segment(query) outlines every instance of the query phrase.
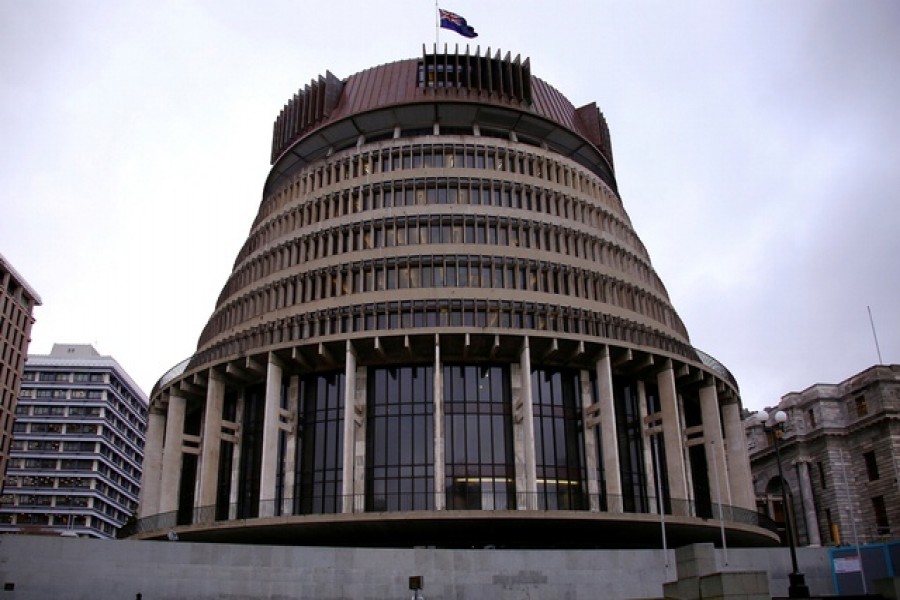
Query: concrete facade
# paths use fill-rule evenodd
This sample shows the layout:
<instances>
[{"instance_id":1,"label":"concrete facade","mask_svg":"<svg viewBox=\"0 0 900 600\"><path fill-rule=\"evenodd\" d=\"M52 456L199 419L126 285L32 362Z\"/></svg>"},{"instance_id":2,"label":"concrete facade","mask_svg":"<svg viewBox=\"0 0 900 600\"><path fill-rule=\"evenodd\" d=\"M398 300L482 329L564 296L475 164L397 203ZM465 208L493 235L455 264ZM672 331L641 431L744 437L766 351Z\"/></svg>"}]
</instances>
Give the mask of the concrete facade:
<instances>
[{"instance_id":1,"label":"concrete facade","mask_svg":"<svg viewBox=\"0 0 900 600\"><path fill-rule=\"evenodd\" d=\"M422 597L431 600L509 600L557 598L571 600L662 598L664 583L677 580L675 550L664 554L661 550L569 551L382 549L285 547L169 542L80 540L30 536L1 536L0 541L0 586L4 586L10 598L21 600L116 598L150 600L288 600L342 600L346 599L393 600L412 598L408 577L423 576ZM717 582L707 579L709 589L747 580L747 572L766 572L769 592L775 597L786 596L790 561L785 548L770 548L715 551L713 563L704 567L704 576L711 570L726 575ZM802 548L797 556L813 596L834 594L828 554L826 549ZM752 579L754 587L762 587L757 577Z\"/></svg>"},{"instance_id":2,"label":"concrete facade","mask_svg":"<svg viewBox=\"0 0 900 600\"><path fill-rule=\"evenodd\" d=\"M329 73L302 89L286 105L274 124L271 166L258 214L193 355L165 374L151 392L150 438L138 535L160 538L173 529L196 540L240 534L229 521L240 520L249 539L272 531L257 519L291 516L298 543L383 545L371 514L408 513L417 526L383 518L408 545L467 547L474 544L444 528L449 513L458 514L458 530L470 526L469 511L540 512L548 521L572 510L584 519L579 539L534 539L500 527L477 543L500 546L572 546L659 545L656 536L628 535L626 525L663 510L682 521L681 541L702 541L708 518L723 514L735 544L771 543L755 514L737 383L725 367L693 346L618 196L608 127L595 103L578 108L532 73L529 60L423 50L423 57L374 67L341 80ZM323 514L333 521L333 538L326 535Z\"/></svg>"},{"instance_id":3,"label":"concrete facade","mask_svg":"<svg viewBox=\"0 0 900 600\"><path fill-rule=\"evenodd\" d=\"M786 394L777 406L765 410L770 414L782 409L788 416L781 442L782 465L789 492L790 512L798 543L806 545L864 544L900 539L900 385L900 365L876 365L837 384L816 384L803 391ZM749 415L745 424L756 496L760 510L783 523L781 492L772 437L754 415Z\"/></svg>"},{"instance_id":4,"label":"concrete facade","mask_svg":"<svg viewBox=\"0 0 900 600\"><path fill-rule=\"evenodd\" d=\"M120 527L137 512L147 414L147 400L145 395L114 358L100 354L89 344L54 344L49 355L29 354L17 407L10 462L0 503L0 533L33 532L44 533L65 531L69 534L112 539Z\"/></svg>"},{"instance_id":5,"label":"concrete facade","mask_svg":"<svg viewBox=\"0 0 900 600\"><path fill-rule=\"evenodd\" d=\"M33 311L36 306L41 304L40 296L11 265L4 256L0 253L0 482L5 473L8 461L16 406L30 340L30 333L34 322Z\"/></svg>"}]
</instances>

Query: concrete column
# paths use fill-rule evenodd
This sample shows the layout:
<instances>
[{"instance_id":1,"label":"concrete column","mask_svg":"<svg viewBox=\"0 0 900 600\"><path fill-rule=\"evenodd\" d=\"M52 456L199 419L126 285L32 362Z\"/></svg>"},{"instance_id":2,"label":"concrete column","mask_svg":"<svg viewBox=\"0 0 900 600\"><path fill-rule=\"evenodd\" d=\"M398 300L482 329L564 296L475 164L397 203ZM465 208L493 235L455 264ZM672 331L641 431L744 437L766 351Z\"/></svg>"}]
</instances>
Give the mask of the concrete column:
<instances>
[{"instance_id":1,"label":"concrete column","mask_svg":"<svg viewBox=\"0 0 900 600\"><path fill-rule=\"evenodd\" d=\"M365 512L364 496L365 492L366 437L367 433L367 371L366 367L357 366L355 373L355 407L356 419L355 423L354 466L354 512Z\"/></svg>"},{"instance_id":2,"label":"concrete column","mask_svg":"<svg viewBox=\"0 0 900 600\"><path fill-rule=\"evenodd\" d=\"M353 513L354 505L353 498L363 490L355 490L354 463L356 431L356 412L355 408L356 396L356 370L357 358L355 350L351 343L347 341L345 356L345 383L344 406L344 430L342 488L343 501L342 506L342 513Z\"/></svg>"},{"instance_id":3,"label":"concrete column","mask_svg":"<svg viewBox=\"0 0 900 600\"><path fill-rule=\"evenodd\" d=\"M580 373L581 392L583 423L583 435L585 451L585 468L587 476L587 488L590 510L597 513L600 509L600 486L598 470L597 449L595 427L599 426L594 417L585 414L585 410L597 400L592 397L592 387L590 381L589 371L583 369Z\"/></svg>"},{"instance_id":4,"label":"concrete column","mask_svg":"<svg viewBox=\"0 0 900 600\"><path fill-rule=\"evenodd\" d=\"M246 390L242 390L237 399L236 412L236 418L235 422L237 426L232 461L229 506L229 519L235 519L237 514L237 507L239 502L240 476L241 454L243 450L243 432L246 397Z\"/></svg>"},{"instance_id":5,"label":"concrete column","mask_svg":"<svg viewBox=\"0 0 900 600\"><path fill-rule=\"evenodd\" d=\"M195 505L196 508L215 506L216 501L217 483L221 444L221 427L225 388L223 380L214 370L210 368L208 379L206 404L203 417L198 489Z\"/></svg>"},{"instance_id":6,"label":"concrete column","mask_svg":"<svg viewBox=\"0 0 900 600\"><path fill-rule=\"evenodd\" d=\"M722 436L722 427L719 415L718 404L718 398L714 380L710 383L700 388L699 396L703 426L704 442L711 494L714 503L728 506L732 505L729 490L726 466L726 460ZM718 482L718 492L716 488L716 482ZM716 470L715 474L712 469Z\"/></svg>"},{"instance_id":7,"label":"concrete column","mask_svg":"<svg viewBox=\"0 0 900 600\"><path fill-rule=\"evenodd\" d=\"M606 347L596 365L600 413L601 441L602 447L608 511L615 513L622 512L622 488L617 437L617 432L611 362L608 347Z\"/></svg>"},{"instance_id":8,"label":"concrete column","mask_svg":"<svg viewBox=\"0 0 900 600\"><path fill-rule=\"evenodd\" d=\"M433 467L434 477L434 505L436 510L446 510L445 457L444 406L443 397L442 368L439 339L436 335L433 372L433 419L434 441L434 463Z\"/></svg>"},{"instance_id":9,"label":"concrete column","mask_svg":"<svg viewBox=\"0 0 900 600\"><path fill-rule=\"evenodd\" d=\"M648 432L648 426L647 421L648 411L646 389L644 381L637 381L638 405L641 425L640 425L642 445L642 455L645 478L649 496L655 497L657 489L654 474L653 464L652 443L651 436ZM656 512L657 503L651 502L650 511Z\"/></svg>"},{"instance_id":10,"label":"concrete column","mask_svg":"<svg viewBox=\"0 0 900 600\"><path fill-rule=\"evenodd\" d=\"M165 426L166 430L163 454L159 502L159 513L175 512L178 508L179 486L181 477L182 465L182 450L186 402L184 398L170 393Z\"/></svg>"},{"instance_id":11,"label":"concrete column","mask_svg":"<svg viewBox=\"0 0 900 600\"><path fill-rule=\"evenodd\" d=\"M684 500L689 498L687 488L684 455L682 445L682 432L679 414L679 407L675 383L673 367L671 361L667 361L665 368L657 374L657 382L660 398L667 476L671 498L675 500Z\"/></svg>"},{"instance_id":12,"label":"concrete column","mask_svg":"<svg viewBox=\"0 0 900 600\"><path fill-rule=\"evenodd\" d=\"M282 382L283 369L274 354L270 352L268 358L266 381L260 481L259 517L273 516L276 514L274 503L276 496L278 457L278 448Z\"/></svg>"},{"instance_id":13,"label":"concrete column","mask_svg":"<svg viewBox=\"0 0 900 600\"><path fill-rule=\"evenodd\" d=\"M523 449L525 490L520 490L524 492L525 508L532 510L537 510L537 463L534 452L534 417L533 396L531 386L531 349L526 336L519 358L521 385L521 396L519 400L521 404L521 421Z\"/></svg>"},{"instance_id":14,"label":"concrete column","mask_svg":"<svg viewBox=\"0 0 900 600\"><path fill-rule=\"evenodd\" d=\"M152 408L148 413L148 425L145 437L144 457L139 504L139 514L141 518L159 513L159 507L163 454L163 447L166 423L166 416L156 408Z\"/></svg>"},{"instance_id":15,"label":"concrete column","mask_svg":"<svg viewBox=\"0 0 900 600\"><path fill-rule=\"evenodd\" d=\"M809 464L805 459L797 462L799 484L799 488L801 493L808 541L808 546L820 546L821 542L816 511L813 500L813 495L809 469Z\"/></svg>"},{"instance_id":16,"label":"concrete column","mask_svg":"<svg viewBox=\"0 0 900 600\"><path fill-rule=\"evenodd\" d=\"M287 411L290 416L290 423L286 431L285 468L285 477L284 486L285 490L283 512L287 514L292 514L294 498L295 484L296 458L298 424L301 417L299 413L299 398L300 380L298 375L291 375L289 384L288 393Z\"/></svg>"},{"instance_id":17,"label":"concrete column","mask_svg":"<svg viewBox=\"0 0 900 600\"><path fill-rule=\"evenodd\" d=\"M733 505L756 512L756 503L745 436L740 414L740 404L738 400L722 405L722 416L725 428L725 440L727 448L727 457L729 485L732 495Z\"/></svg>"}]
</instances>

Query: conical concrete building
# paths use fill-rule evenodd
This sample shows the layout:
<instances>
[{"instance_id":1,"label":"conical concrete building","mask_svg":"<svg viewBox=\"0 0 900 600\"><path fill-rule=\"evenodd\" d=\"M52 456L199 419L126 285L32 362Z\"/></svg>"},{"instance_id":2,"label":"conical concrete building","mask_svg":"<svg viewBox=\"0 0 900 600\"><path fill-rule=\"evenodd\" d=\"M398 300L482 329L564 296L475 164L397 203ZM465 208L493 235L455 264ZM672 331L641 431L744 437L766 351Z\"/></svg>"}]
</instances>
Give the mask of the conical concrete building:
<instances>
[{"instance_id":1,"label":"conical concrete building","mask_svg":"<svg viewBox=\"0 0 900 600\"><path fill-rule=\"evenodd\" d=\"M531 73L530 61L508 55L423 50L421 57L370 68L342 80L328 71L292 96L274 123L270 171L258 213L193 355L163 376L153 390L138 536L157 539L174 530L182 539L366 546L505 547L659 547L662 508L672 544L717 540L724 530L731 544L760 544L775 540L754 510L737 383L723 366L693 346L618 196L609 132L596 104L576 108L558 91Z\"/></svg>"}]
</instances>

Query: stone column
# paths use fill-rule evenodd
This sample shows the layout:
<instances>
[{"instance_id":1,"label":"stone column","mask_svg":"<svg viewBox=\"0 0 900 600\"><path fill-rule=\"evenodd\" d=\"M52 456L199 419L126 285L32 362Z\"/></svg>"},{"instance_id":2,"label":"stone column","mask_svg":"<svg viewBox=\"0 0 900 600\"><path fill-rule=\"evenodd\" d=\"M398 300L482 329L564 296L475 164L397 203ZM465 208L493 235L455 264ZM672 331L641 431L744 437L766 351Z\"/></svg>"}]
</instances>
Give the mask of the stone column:
<instances>
[{"instance_id":1,"label":"stone column","mask_svg":"<svg viewBox=\"0 0 900 600\"><path fill-rule=\"evenodd\" d=\"M716 497L713 502L727 507L732 504L729 491L725 455L722 436L722 429L718 407L718 398L714 380L699 389L699 396L703 426L704 442L711 491ZM715 489L718 482L718 490Z\"/></svg>"},{"instance_id":2,"label":"stone column","mask_svg":"<svg viewBox=\"0 0 900 600\"><path fill-rule=\"evenodd\" d=\"M345 360L344 423L342 483L342 513L349 513L354 512L354 504L353 500L356 494L363 491L355 489L354 465L356 431L356 412L355 408L356 394L356 370L357 358L355 350L348 340L346 345Z\"/></svg>"},{"instance_id":3,"label":"stone column","mask_svg":"<svg viewBox=\"0 0 900 600\"><path fill-rule=\"evenodd\" d=\"M445 458L444 406L443 397L442 374L442 367L440 355L440 346L439 337L436 335L433 372L433 419L434 441L434 463L433 467L434 477L434 505L436 510L446 510Z\"/></svg>"},{"instance_id":4,"label":"stone column","mask_svg":"<svg viewBox=\"0 0 900 600\"><path fill-rule=\"evenodd\" d=\"M657 381L660 398L667 476L671 498L675 500L685 500L689 498L687 489L681 425L679 415L679 407L672 363L668 360L663 370L658 373ZM673 512L677 512L677 507L673 506Z\"/></svg>"},{"instance_id":5,"label":"stone column","mask_svg":"<svg viewBox=\"0 0 900 600\"><path fill-rule=\"evenodd\" d=\"M221 428L225 389L224 382L214 370L210 369L208 374L207 395L203 417L202 436L201 441L198 491L195 503L196 508L210 507L216 504L218 469L221 446Z\"/></svg>"},{"instance_id":6,"label":"stone column","mask_svg":"<svg viewBox=\"0 0 900 600\"><path fill-rule=\"evenodd\" d=\"M243 434L246 398L246 388L237 396L235 425L237 425L231 467L231 476L229 506L229 519L233 519L237 518L237 509L239 502L241 453L244 451L243 444L244 437Z\"/></svg>"},{"instance_id":7,"label":"stone column","mask_svg":"<svg viewBox=\"0 0 900 600\"><path fill-rule=\"evenodd\" d=\"M274 503L276 497L279 431L283 368L274 354L270 352L268 358L265 393L265 400L263 424L263 435L261 453L260 492L259 501L259 516L264 517L276 515Z\"/></svg>"},{"instance_id":8,"label":"stone column","mask_svg":"<svg viewBox=\"0 0 900 600\"><path fill-rule=\"evenodd\" d=\"M638 404L640 420L640 426L642 445L642 455L646 486L648 490L648 496L656 497L657 491L653 459L651 434L649 433L648 420L648 411L645 381L637 381ZM650 508L651 512L656 512L657 502L652 502Z\"/></svg>"},{"instance_id":9,"label":"stone column","mask_svg":"<svg viewBox=\"0 0 900 600\"><path fill-rule=\"evenodd\" d=\"M597 451L595 428L599 426L596 417L586 411L597 400L592 398L592 389L589 371L581 370L580 375L582 407L578 407L582 410L583 434L585 458L585 469L587 477L587 488L590 510L597 513L600 509L600 497L601 493L598 470Z\"/></svg>"},{"instance_id":10,"label":"stone column","mask_svg":"<svg viewBox=\"0 0 900 600\"><path fill-rule=\"evenodd\" d=\"M608 347L605 347L600 359L596 362L596 367L600 412L601 441L602 447L608 511L616 513L622 512L622 488L617 437L617 432L611 362Z\"/></svg>"},{"instance_id":11,"label":"stone column","mask_svg":"<svg viewBox=\"0 0 900 600\"><path fill-rule=\"evenodd\" d=\"M367 367L356 366L354 388L354 409L356 416L354 425L355 437L353 462L354 466L354 512L365 512L365 475L367 423Z\"/></svg>"},{"instance_id":12,"label":"stone column","mask_svg":"<svg viewBox=\"0 0 900 600\"><path fill-rule=\"evenodd\" d=\"M159 513L175 512L178 508L179 487L182 469L182 450L186 402L184 398L170 392L166 420L166 432L163 453L159 503Z\"/></svg>"},{"instance_id":13,"label":"stone column","mask_svg":"<svg viewBox=\"0 0 900 600\"><path fill-rule=\"evenodd\" d=\"M159 513L160 492L166 417L161 411L154 407L148 411L148 424L145 438L144 457L139 504L139 514L141 518Z\"/></svg>"},{"instance_id":14,"label":"stone column","mask_svg":"<svg viewBox=\"0 0 900 600\"><path fill-rule=\"evenodd\" d=\"M722 405L722 416L725 428L725 440L727 447L727 456L729 484L732 495L733 505L756 512L756 501L753 486L745 435L740 415L740 404L737 400Z\"/></svg>"},{"instance_id":15,"label":"stone column","mask_svg":"<svg viewBox=\"0 0 900 600\"><path fill-rule=\"evenodd\" d=\"M527 336L520 351L518 395L513 381L513 426L516 434L515 453L517 489L517 505L519 509L535 510L537 506L537 483L534 426L532 398L530 348Z\"/></svg>"},{"instance_id":16,"label":"stone column","mask_svg":"<svg viewBox=\"0 0 900 600\"><path fill-rule=\"evenodd\" d=\"M285 490L283 512L287 514L292 514L295 489L296 456L298 440L297 435L299 428L299 422L302 417L299 413L299 402L300 378L296 375L292 375L289 382L287 408L289 420L285 429L287 438L285 452L285 475L284 486Z\"/></svg>"},{"instance_id":17,"label":"stone column","mask_svg":"<svg viewBox=\"0 0 900 600\"><path fill-rule=\"evenodd\" d=\"M797 464L799 484L799 489L801 494L808 541L808 545L817 547L821 545L821 540L819 530L816 510L814 505L812 487L810 479L809 466L808 460L799 460Z\"/></svg>"}]
</instances>

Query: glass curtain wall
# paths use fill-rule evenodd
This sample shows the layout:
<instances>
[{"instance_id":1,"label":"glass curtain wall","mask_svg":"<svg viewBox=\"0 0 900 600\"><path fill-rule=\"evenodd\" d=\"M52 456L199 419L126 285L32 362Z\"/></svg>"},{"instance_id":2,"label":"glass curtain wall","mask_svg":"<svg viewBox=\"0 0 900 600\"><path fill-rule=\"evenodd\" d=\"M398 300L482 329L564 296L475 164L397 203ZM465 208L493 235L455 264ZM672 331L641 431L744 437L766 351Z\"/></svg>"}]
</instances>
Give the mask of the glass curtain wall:
<instances>
[{"instance_id":1,"label":"glass curtain wall","mask_svg":"<svg viewBox=\"0 0 900 600\"><path fill-rule=\"evenodd\" d=\"M620 468L622 482L623 508L624 512L649 512L646 477L643 456L642 423L639 407L639 397L636 380L614 377L613 381Z\"/></svg>"},{"instance_id":2,"label":"glass curtain wall","mask_svg":"<svg viewBox=\"0 0 900 600\"><path fill-rule=\"evenodd\" d=\"M343 409L345 380L343 372L306 376L301 382L300 410L301 424L298 434L294 497L295 501L294 514L338 513L342 508Z\"/></svg>"},{"instance_id":3,"label":"glass curtain wall","mask_svg":"<svg viewBox=\"0 0 900 600\"><path fill-rule=\"evenodd\" d=\"M244 388L244 408L243 415L241 448L239 464L237 518L256 518L259 513L260 483L262 456L262 442L264 426L265 394L265 384L258 384Z\"/></svg>"},{"instance_id":4,"label":"glass curtain wall","mask_svg":"<svg viewBox=\"0 0 900 600\"><path fill-rule=\"evenodd\" d=\"M445 417L445 463L447 506L449 510L510 510L515 508L515 476L509 366L463 366L445 365L443 371L443 402Z\"/></svg>"},{"instance_id":5,"label":"glass curtain wall","mask_svg":"<svg viewBox=\"0 0 900 600\"><path fill-rule=\"evenodd\" d=\"M408 367L370 368L368 374L366 456L366 511L389 511L430 510L434 508L434 471L433 366L410 366Z\"/></svg>"},{"instance_id":6,"label":"glass curtain wall","mask_svg":"<svg viewBox=\"0 0 900 600\"><path fill-rule=\"evenodd\" d=\"M531 374L532 384L538 507L544 510L583 510L589 508L585 491L584 451L579 371L570 369L534 369Z\"/></svg>"}]
</instances>

